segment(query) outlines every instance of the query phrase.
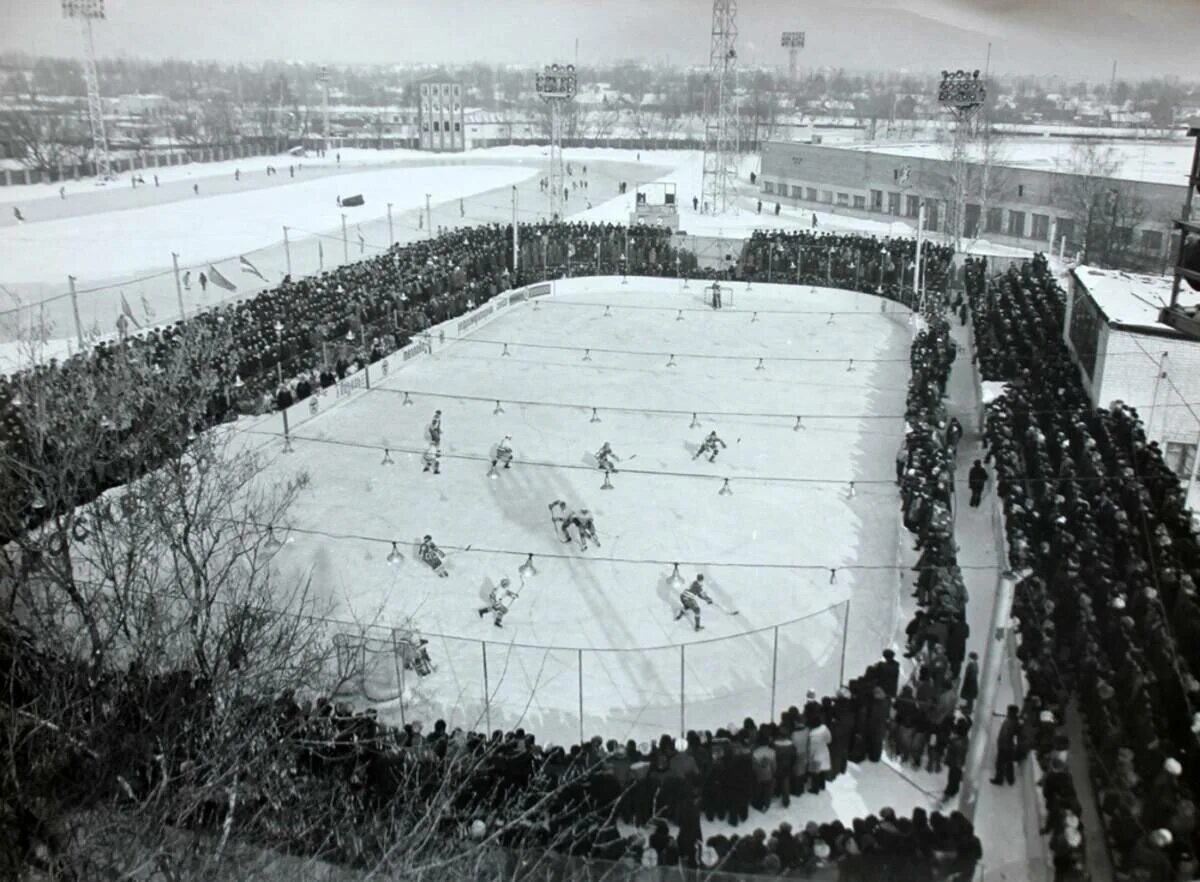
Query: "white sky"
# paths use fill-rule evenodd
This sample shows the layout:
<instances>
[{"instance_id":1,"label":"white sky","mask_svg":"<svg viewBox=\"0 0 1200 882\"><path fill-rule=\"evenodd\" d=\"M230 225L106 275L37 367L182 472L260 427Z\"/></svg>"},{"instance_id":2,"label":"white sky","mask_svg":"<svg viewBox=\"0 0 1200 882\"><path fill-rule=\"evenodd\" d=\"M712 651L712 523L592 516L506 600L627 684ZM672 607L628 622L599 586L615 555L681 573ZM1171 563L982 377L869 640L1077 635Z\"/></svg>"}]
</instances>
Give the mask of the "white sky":
<instances>
[{"instance_id":1,"label":"white sky","mask_svg":"<svg viewBox=\"0 0 1200 882\"><path fill-rule=\"evenodd\" d=\"M108 0L108 21L96 30L100 55L231 60L273 59L349 63L475 61L529 63L572 59L577 38L581 64L632 58L706 64L711 8L706 0L338 0ZM944 67L982 67L988 41L993 43L992 70L1107 79L1116 58L1119 76L1195 75L1194 48L1200 41L1200 0L806 0L744 0L739 4L740 52L746 62L787 65L777 34L784 29L806 29L809 38L802 63L864 69L938 70ZM57 0L0 0L0 49L45 54L75 54L79 33L62 19Z\"/></svg>"}]
</instances>

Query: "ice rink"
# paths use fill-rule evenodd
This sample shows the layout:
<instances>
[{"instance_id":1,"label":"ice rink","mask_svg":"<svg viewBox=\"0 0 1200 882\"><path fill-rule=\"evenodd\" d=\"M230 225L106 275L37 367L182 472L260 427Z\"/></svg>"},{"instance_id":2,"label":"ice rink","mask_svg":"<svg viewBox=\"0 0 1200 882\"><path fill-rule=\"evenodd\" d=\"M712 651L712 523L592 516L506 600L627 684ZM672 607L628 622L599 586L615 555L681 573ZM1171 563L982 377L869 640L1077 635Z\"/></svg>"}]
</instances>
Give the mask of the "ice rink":
<instances>
[{"instance_id":1,"label":"ice rink","mask_svg":"<svg viewBox=\"0 0 1200 882\"><path fill-rule=\"evenodd\" d=\"M910 334L906 311L868 295L836 290L737 284L732 309L706 308L696 285L684 291L676 279L567 279L543 300L516 305L395 370L384 380L375 365L371 391L330 405L292 430L293 455L277 454L268 475L305 468L312 480L293 511L295 532L277 559L285 576L311 575L343 634L368 636L363 689L390 719L445 719L453 725L527 728L554 742L593 736L643 739L685 728L714 728L801 702L808 688L828 695L890 646L897 623L897 513L891 466L902 432ZM547 504L556 499L593 510L602 546L583 552L555 535ZM703 631L675 618L678 592L667 582L677 560L688 583L701 572L717 605L703 607ZM425 636L436 671L422 678L397 666L390 629L415 627ZM500 629L476 612L503 575L521 592ZM443 412L442 474L422 473L419 455L435 408ZM414 559L415 546L426 533L448 552L448 579ZM256 441L281 451L281 418L273 414L246 427ZM622 459L608 491L591 455L607 440ZM488 479L491 451L509 432L517 462ZM692 459L699 441L713 429L729 444L714 463ZM385 561L394 540L407 559L397 568ZM530 552L538 573L522 580L517 569Z\"/></svg>"}]
</instances>

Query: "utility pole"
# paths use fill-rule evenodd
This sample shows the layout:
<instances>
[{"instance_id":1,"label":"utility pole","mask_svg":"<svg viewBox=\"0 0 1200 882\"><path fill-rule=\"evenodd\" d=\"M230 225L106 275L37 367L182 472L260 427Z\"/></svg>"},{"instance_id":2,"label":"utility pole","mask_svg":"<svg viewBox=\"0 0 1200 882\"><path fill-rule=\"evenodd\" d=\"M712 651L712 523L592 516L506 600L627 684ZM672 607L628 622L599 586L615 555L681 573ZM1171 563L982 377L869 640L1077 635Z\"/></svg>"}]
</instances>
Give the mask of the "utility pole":
<instances>
[{"instance_id":1,"label":"utility pole","mask_svg":"<svg viewBox=\"0 0 1200 882\"><path fill-rule=\"evenodd\" d=\"M329 144L330 131L329 124L329 70L327 65L322 65L319 72L318 81L322 86L322 114L323 118L322 149L327 151Z\"/></svg>"},{"instance_id":2,"label":"utility pole","mask_svg":"<svg viewBox=\"0 0 1200 882\"><path fill-rule=\"evenodd\" d=\"M290 277L292 273L292 269L289 238L288 233L288 228L285 224L283 227L283 240L285 248L286 267L288 276Z\"/></svg>"},{"instance_id":3,"label":"utility pole","mask_svg":"<svg viewBox=\"0 0 1200 882\"><path fill-rule=\"evenodd\" d=\"M426 223L428 236L429 240L433 238L433 230L431 210L431 194L425 194L426 210Z\"/></svg>"},{"instance_id":4,"label":"utility pole","mask_svg":"<svg viewBox=\"0 0 1200 882\"><path fill-rule=\"evenodd\" d=\"M388 202L387 205L387 214L389 233L389 245L394 245L394 233L392 211L392 203Z\"/></svg>"},{"instance_id":5,"label":"utility pole","mask_svg":"<svg viewBox=\"0 0 1200 882\"><path fill-rule=\"evenodd\" d=\"M342 213L341 215L343 239L344 263L349 263L348 248L348 240L346 214Z\"/></svg>"},{"instance_id":6,"label":"utility pole","mask_svg":"<svg viewBox=\"0 0 1200 882\"><path fill-rule=\"evenodd\" d=\"M515 285L516 281L516 277L519 267L519 239L518 216L518 188L514 185L512 188L512 241L513 257L512 262L513 284Z\"/></svg>"}]
</instances>

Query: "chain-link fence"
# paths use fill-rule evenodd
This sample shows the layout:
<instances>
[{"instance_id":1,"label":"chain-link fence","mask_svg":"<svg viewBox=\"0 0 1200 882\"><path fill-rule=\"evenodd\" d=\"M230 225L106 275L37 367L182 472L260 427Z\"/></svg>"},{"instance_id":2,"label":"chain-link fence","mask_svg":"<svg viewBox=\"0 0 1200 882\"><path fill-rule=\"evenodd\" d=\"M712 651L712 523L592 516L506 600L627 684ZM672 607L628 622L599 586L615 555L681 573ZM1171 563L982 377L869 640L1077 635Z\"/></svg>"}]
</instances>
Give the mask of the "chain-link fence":
<instances>
[{"instance_id":1,"label":"chain-link fence","mask_svg":"<svg viewBox=\"0 0 1200 882\"><path fill-rule=\"evenodd\" d=\"M848 600L807 616L733 636L688 643L624 649L530 645L507 640L482 640L403 629L340 634L336 639L339 677L398 721L444 719L448 725L476 729L528 727L546 741L571 743L599 733L608 738L647 740L692 729L719 729L748 715L775 718L781 709L802 702L809 688L821 695L833 694L844 680Z\"/></svg>"}]
</instances>

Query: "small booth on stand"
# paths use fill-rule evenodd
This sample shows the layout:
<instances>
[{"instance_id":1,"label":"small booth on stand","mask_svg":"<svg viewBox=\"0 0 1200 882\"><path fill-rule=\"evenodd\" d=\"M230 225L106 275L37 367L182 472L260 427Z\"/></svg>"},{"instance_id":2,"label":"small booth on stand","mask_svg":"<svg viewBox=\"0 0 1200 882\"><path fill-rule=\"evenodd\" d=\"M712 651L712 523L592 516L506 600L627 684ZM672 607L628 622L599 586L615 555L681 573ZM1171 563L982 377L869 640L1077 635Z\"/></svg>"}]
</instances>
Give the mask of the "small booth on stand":
<instances>
[{"instance_id":1,"label":"small booth on stand","mask_svg":"<svg viewBox=\"0 0 1200 882\"><path fill-rule=\"evenodd\" d=\"M679 231L679 216L676 198L676 187L675 183L655 182L639 185L636 191L634 212L630 215L630 226L654 226Z\"/></svg>"}]
</instances>

